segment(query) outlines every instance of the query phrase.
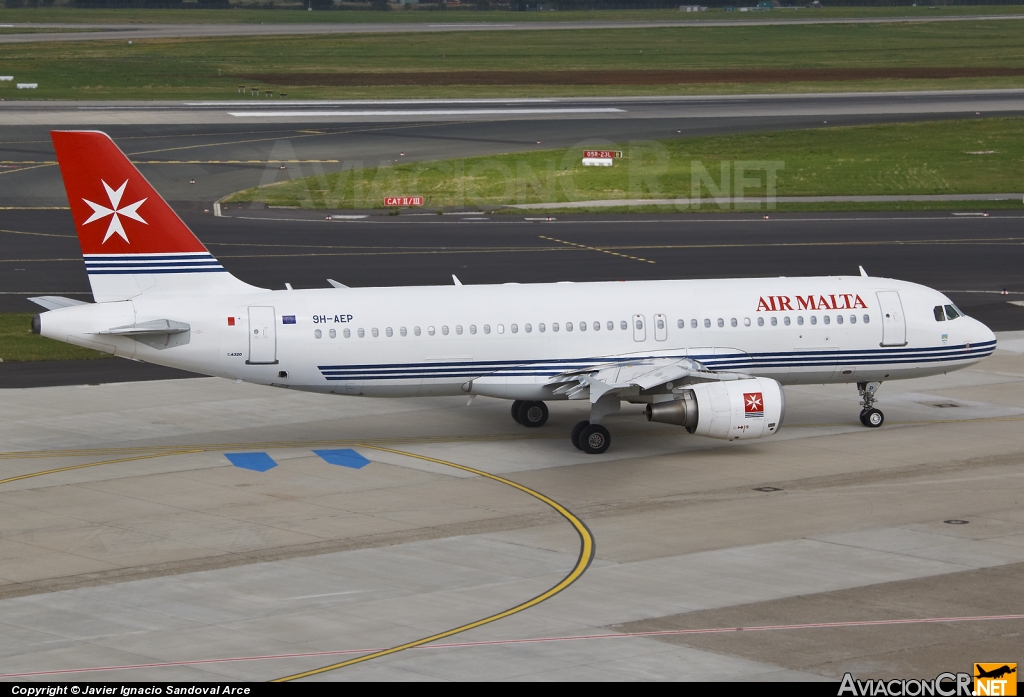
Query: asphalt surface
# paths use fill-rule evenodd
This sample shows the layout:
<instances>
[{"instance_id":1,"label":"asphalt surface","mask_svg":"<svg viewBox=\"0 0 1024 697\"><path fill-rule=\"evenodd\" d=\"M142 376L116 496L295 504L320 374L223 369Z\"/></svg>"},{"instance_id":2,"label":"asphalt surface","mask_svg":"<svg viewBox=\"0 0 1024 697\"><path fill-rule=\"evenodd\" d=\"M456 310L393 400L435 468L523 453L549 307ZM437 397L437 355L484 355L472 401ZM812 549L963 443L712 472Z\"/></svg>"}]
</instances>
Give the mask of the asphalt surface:
<instances>
[{"instance_id":1,"label":"asphalt surface","mask_svg":"<svg viewBox=\"0 0 1024 697\"><path fill-rule=\"evenodd\" d=\"M682 123L743 119L759 120L762 130L783 127L786 121L842 118L855 120L925 118L959 115L1024 113L1024 89L985 90L734 95L663 97L621 97L411 100L324 100L298 101L247 95L229 101L85 102L10 101L0 105L0 126L108 127L112 126L225 125L258 128L267 123L307 129L342 124L352 127L371 123L389 125L488 122L490 136L523 122L563 122L561 127L575 132L577 124L593 121L619 121L658 120Z\"/></svg>"},{"instance_id":2,"label":"asphalt surface","mask_svg":"<svg viewBox=\"0 0 1024 697\"><path fill-rule=\"evenodd\" d=\"M0 34L0 43L24 43L61 41L122 40L251 36L457 32L474 31L546 31L550 30L593 31L646 28L844 24L864 24L1022 20L1024 15L992 15L945 17L839 18L782 18L761 16L756 19L692 19L673 21L549 22L525 22L379 23L351 24L334 23L288 24L154 24L140 25L110 24L30 23L8 25L18 28L44 30L28 33ZM45 29L61 29L65 31L46 32Z\"/></svg>"}]
</instances>

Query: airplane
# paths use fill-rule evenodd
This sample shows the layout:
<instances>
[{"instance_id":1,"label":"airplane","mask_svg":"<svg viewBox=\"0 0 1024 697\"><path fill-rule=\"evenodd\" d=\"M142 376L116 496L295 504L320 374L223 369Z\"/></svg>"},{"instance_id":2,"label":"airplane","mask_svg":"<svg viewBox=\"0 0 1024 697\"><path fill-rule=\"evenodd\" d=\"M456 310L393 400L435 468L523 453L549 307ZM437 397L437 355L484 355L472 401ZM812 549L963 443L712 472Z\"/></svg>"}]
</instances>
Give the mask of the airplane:
<instances>
[{"instance_id":1,"label":"airplane","mask_svg":"<svg viewBox=\"0 0 1024 697\"><path fill-rule=\"evenodd\" d=\"M990 671L986 671L976 664L977 674L973 677L980 678L989 678L998 679L1010 674L1017 672L1015 667L1012 668L1008 665L1004 665Z\"/></svg>"},{"instance_id":2,"label":"airplane","mask_svg":"<svg viewBox=\"0 0 1024 697\"><path fill-rule=\"evenodd\" d=\"M589 418L573 427L570 442L588 455L606 452L612 437L602 422L625 402L644 405L647 420L685 428L688 433L725 440L749 440L777 434L785 417L784 385L840 383L857 384L864 426L880 427L885 418L874 402L881 382L940 374L975 364L995 351L996 337L983 323L964 315L946 295L918 284L860 274L844 276L526 284L462 285L454 275L452 286L351 288L332 280L328 289L270 290L249 285L230 274L188 228L105 133L92 131L53 131L52 136L95 303L53 296L32 298L47 310L33 318L34 333L126 358L247 382L317 393L371 397L482 396L512 400L512 417L525 427L541 427L548 418L547 400L590 401Z\"/></svg>"}]
</instances>

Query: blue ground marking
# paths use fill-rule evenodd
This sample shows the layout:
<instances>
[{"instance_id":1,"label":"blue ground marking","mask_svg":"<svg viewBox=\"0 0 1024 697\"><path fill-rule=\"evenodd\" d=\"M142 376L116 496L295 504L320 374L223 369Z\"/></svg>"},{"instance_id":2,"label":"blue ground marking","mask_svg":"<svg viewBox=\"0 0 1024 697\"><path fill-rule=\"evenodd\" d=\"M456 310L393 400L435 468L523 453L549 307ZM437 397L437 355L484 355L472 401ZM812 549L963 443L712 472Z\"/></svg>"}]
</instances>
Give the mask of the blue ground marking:
<instances>
[{"instance_id":1,"label":"blue ground marking","mask_svg":"<svg viewBox=\"0 0 1024 697\"><path fill-rule=\"evenodd\" d=\"M248 453L225 453L225 457L236 467L242 468L259 472L264 472L277 466L277 464L266 452L252 452Z\"/></svg>"},{"instance_id":2,"label":"blue ground marking","mask_svg":"<svg viewBox=\"0 0 1024 697\"><path fill-rule=\"evenodd\" d=\"M313 450L313 452L329 464L338 465L356 469L359 469L370 463L370 461L352 449L333 449L329 450Z\"/></svg>"}]
</instances>

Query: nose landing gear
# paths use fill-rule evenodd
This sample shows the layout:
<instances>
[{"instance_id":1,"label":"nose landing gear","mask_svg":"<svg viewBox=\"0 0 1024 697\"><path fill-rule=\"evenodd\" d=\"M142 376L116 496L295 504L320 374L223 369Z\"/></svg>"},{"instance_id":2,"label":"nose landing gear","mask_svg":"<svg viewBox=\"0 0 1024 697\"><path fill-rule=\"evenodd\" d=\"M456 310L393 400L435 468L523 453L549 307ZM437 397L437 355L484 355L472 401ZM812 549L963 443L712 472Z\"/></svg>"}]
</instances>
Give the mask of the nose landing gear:
<instances>
[{"instance_id":1,"label":"nose landing gear","mask_svg":"<svg viewBox=\"0 0 1024 697\"><path fill-rule=\"evenodd\" d=\"M860 421L865 426L875 428L880 427L884 421L884 416L882 412L874 407L875 393L881 384L881 382L863 382L857 384L858 390L862 399L861 404L863 408L860 414Z\"/></svg>"}]
</instances>

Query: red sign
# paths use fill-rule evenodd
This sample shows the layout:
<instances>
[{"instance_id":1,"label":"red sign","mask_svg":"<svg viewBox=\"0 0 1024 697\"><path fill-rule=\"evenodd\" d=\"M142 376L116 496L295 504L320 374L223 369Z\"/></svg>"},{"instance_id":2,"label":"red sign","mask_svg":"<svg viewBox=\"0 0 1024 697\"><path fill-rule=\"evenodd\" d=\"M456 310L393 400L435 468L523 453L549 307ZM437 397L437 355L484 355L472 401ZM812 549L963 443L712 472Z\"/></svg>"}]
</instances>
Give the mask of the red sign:
<instances>
[{"instance_id":1,"label":"red sign","mask_svg":"<svg viewBox=\"0 0 1024 697\"><path fill-rule=\"evenodd\" d=\"M583 152L583 157L586 158L610 159L622 157L622 151L592 150L588 150Z\"/></svg>"},{"instance_id":2,"label":"red sign","mask_svg":"<svg viewBox=\"0 0 1024 697\"><path fill-rule=\"evenodd\" d=\"M760 391L756 393L743 393L744 403L745 417L749 418L756 417L764 417L763 395Z\"/></svg>"},{"instance_id":3,"label":"red sign","mask_svg":"<svg viewBox=\"0 0 1024 697\"><path fill-rule=\"evenodd\" d=\"M385 197L384 202L385 206L423 206L423 197L419 196L415 196L413 197Z\"/></svg>"},{"instance_id":4,"label":"red sign","mask_svg":"<svg viewBox=\"0 0 1024 697\"><path fill-rule=\"evenodd\" d=\"M756 312L773 312L780 311L811 310L841 310L862 308L867 309L865 301L858 294L834 294L824 295L795 296L795 301L789 296L760 296Z\"/></svg>"}]
</instances>

